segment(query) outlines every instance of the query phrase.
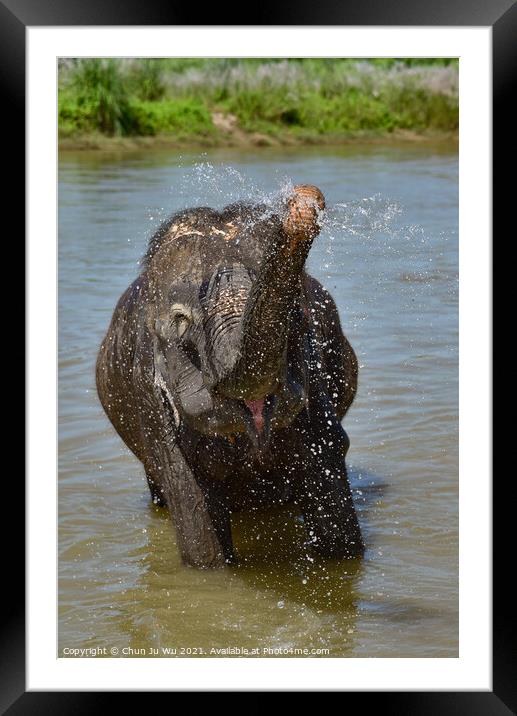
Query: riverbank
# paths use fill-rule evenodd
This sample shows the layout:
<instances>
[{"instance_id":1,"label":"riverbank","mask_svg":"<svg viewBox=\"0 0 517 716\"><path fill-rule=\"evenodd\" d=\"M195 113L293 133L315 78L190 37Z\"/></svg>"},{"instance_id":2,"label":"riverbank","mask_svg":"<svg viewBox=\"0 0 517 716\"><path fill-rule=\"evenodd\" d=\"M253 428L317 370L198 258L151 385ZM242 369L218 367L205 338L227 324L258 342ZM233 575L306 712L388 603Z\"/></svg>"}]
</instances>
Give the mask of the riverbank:
<instances>
[{"instance_id":1,"label":"riverbank","mask_svg":"<svg viewBox=\"0 0 517 716\"><path fill-rule=\"evenodd\" d=\"M458 65L455 59L416 60L412 59L353 60L347 59L257 60L217 60L157 59L109 60L63 60L59 73L59 140L61 149L117 149L145 147L242 147L423 141L458 137Z\"/></svg>"},{"instance_id":2,"label":"riverbank","mask_svg":"<svg viewBox=\"0 0 517 716\"><path fill-rule=\"evenodd\" d=\"M238 148L247 149L269 147L289 147L367 145L428 145L443 144L458 146L458 132L430 131L420 133L409 130L395 130L391 132L366 132L346 135L302 136L294 136L288 133L274 137L258 133L249 133L239 129L220 133L210 137L191 137L179 138L175 135L161 134L150 136L111 137L96 133L82 136L59 138L59 152L91 151L106 152L129 152L141 150L177 149L186 150L199 150L215 148Z\"/></svg>"}]
</instances>

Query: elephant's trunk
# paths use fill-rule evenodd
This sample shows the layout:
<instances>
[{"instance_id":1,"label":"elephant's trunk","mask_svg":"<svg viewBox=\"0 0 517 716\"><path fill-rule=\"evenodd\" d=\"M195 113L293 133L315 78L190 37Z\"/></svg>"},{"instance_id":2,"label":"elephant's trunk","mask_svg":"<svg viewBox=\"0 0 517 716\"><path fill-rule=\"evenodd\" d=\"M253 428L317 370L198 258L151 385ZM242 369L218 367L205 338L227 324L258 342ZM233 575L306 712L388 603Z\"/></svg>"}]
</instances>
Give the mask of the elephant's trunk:
<instances>
[{"instance_id":1,"label":"elephant's trunk","mask_svg":"<svg viewBox=\"0 0 517 716\"><path fill-rule=\"evenodd\" d=\"M282 216L282 229L274 238L265 256L258 276L254 282L244 308L241 337L237 358L231 370L217 386L225 395L250 402L258 400L275 391L282 376L285 359L289 326L292 311L300 294L300 284L303 267L312 243L319 232L318 214L325 206L323 194L314 186L303 185L295 187Z\"/></svg>"}]
</instances>

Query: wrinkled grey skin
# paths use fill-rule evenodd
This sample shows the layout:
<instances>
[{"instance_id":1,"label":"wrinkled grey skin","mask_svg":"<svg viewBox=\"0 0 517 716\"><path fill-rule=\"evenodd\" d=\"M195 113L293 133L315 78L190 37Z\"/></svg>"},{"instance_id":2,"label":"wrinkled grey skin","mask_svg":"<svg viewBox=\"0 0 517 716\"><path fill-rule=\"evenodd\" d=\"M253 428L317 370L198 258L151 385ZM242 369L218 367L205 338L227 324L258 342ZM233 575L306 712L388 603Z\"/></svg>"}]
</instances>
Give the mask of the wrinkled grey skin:
<instances>
[{"instance_id":1,"label":"wrinkled grey skin","mask_svg":"<svg viewBox=\"0 0 517 716\"><path fill-rule=\"evenodd\" d=\"M233 205L220 212L204 207L180 212L165 223L151 240L141 273L119 300L99 354L96 373L98 393L103 406L118 433L143 464L154 501L168 506L176 529L178 546L184 563L200 567L218 567L235 559L229 518L234 511L294 501L303 514L313 548L328 557L357 557L364 549L345 468L345 456L350 442L340 423L354 397L357 384L357 360L342 332L336 306L327 291L304 271L304 262L318 229L317 216L324 202L320 191L312 187L298 187L276 215L261 206Z\"/></svg>"}]
</instances>

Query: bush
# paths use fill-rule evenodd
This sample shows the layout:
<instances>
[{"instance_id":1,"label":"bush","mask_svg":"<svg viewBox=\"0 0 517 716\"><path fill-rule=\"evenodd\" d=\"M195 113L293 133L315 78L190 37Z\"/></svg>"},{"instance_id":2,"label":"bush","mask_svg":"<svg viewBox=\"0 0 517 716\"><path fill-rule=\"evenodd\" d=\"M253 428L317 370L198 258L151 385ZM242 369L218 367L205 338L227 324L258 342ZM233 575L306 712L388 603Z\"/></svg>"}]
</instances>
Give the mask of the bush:
<instances>
[{"instance_id":1,"label":"bush","mask_svg":"<svg viewBox=\"0 0 517 716\"><path fill-rule=\"evenodd\" d=\"M139 101L133 101L131 108L134 124L140 135L154 135L160 133L173 133L179 137L184 137L190 135L210 135L215 131L210 112L199 100L165 100L161 102Z\"/></svg>"},{"instance_id":2,"label":"bush","mask_svg":"<svg viewBox=\"0 0 517 716\"><path fill-rule=\"evenodd\" d=\"M165 87L162 77L162 65L151 58L134 61L128 74L128 87L132 94L139 99L145 101L158 101L162 99L165 93Z\"/></svg>"},{"instance_id":3,"label":"bush","mask_svg":"<svg viewBox=\"0 0 517 716\"><path fill-rule=\"evenodd\" d=\"M76 63L73 69L68 87L63 91L65 101L60 105L60 109L67 120L72 121L75 112L75 122L83 129L95 129L108 135L125 135L133 133L135 129L130 106L130 98L121 71L119 61L112 59L85 59Z\"/></svg>"}]
</instances>

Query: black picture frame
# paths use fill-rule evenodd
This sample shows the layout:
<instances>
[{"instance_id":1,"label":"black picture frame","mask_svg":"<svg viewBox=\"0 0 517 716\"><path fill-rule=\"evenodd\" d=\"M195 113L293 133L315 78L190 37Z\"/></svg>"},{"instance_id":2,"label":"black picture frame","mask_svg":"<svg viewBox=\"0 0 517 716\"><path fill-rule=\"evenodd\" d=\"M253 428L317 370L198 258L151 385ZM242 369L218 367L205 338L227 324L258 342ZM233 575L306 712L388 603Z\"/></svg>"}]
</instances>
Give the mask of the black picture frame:
<instances>
[{"instance_id":1,"label":"black picture frame","mask_svg":"<svg viewBox=\"0 0 517 716\"><path fill-rule=\"evenodd\" d=\"M508 111L516 78L517 58L517 4L512 0L433 0L364 0L360 3L320 0L317 7L299 1L271 8L267 2L251 8L247 16L232 17L232 22L223 22L220 5L203 11L204 25L276 25L435 26L491 26L493 31L493 137L506 138L515 133L513 112ZM15 151L9 165L6 205L15 216L24 217L25 75L25 29L34 26L171 25L199 25L200 8L149 0L125 0L123 4L112 0L0 0L0 79L4 108L2 120L9 147ZM68 713L83 714L113 702L111 694L91 692L25 692L24 535L18 524L11 529L4 569L9 576L8 599L2 608L0 679L0 714L19 715ZM346 693L344 707L351 708L350 699L360 698L361 708L381 708L383 713L404 714L505 714L517 712L517 667L511 630L512 610L503 598L507 591L500 588L493 591L493 692L388 692ZM502 178L502 169L511 164L516 151L505 142L504 152L501 144L494 144L494 183L493 206L499 219L516 203L510 199L508 182ZM504 559L505 545L511 544L510 521L501 517L494 521L494 562L495 586L508 566ZM508 497L496 489L494 493L494 510L499 516ZM21 218L16 223L17 243L23 254ZM258 710L261 702L257 699L247 703L246 709ZM21 362L19 343L13 358ZM15 488L18 502L21 484Z\"/></svg>"}]
</instances>

